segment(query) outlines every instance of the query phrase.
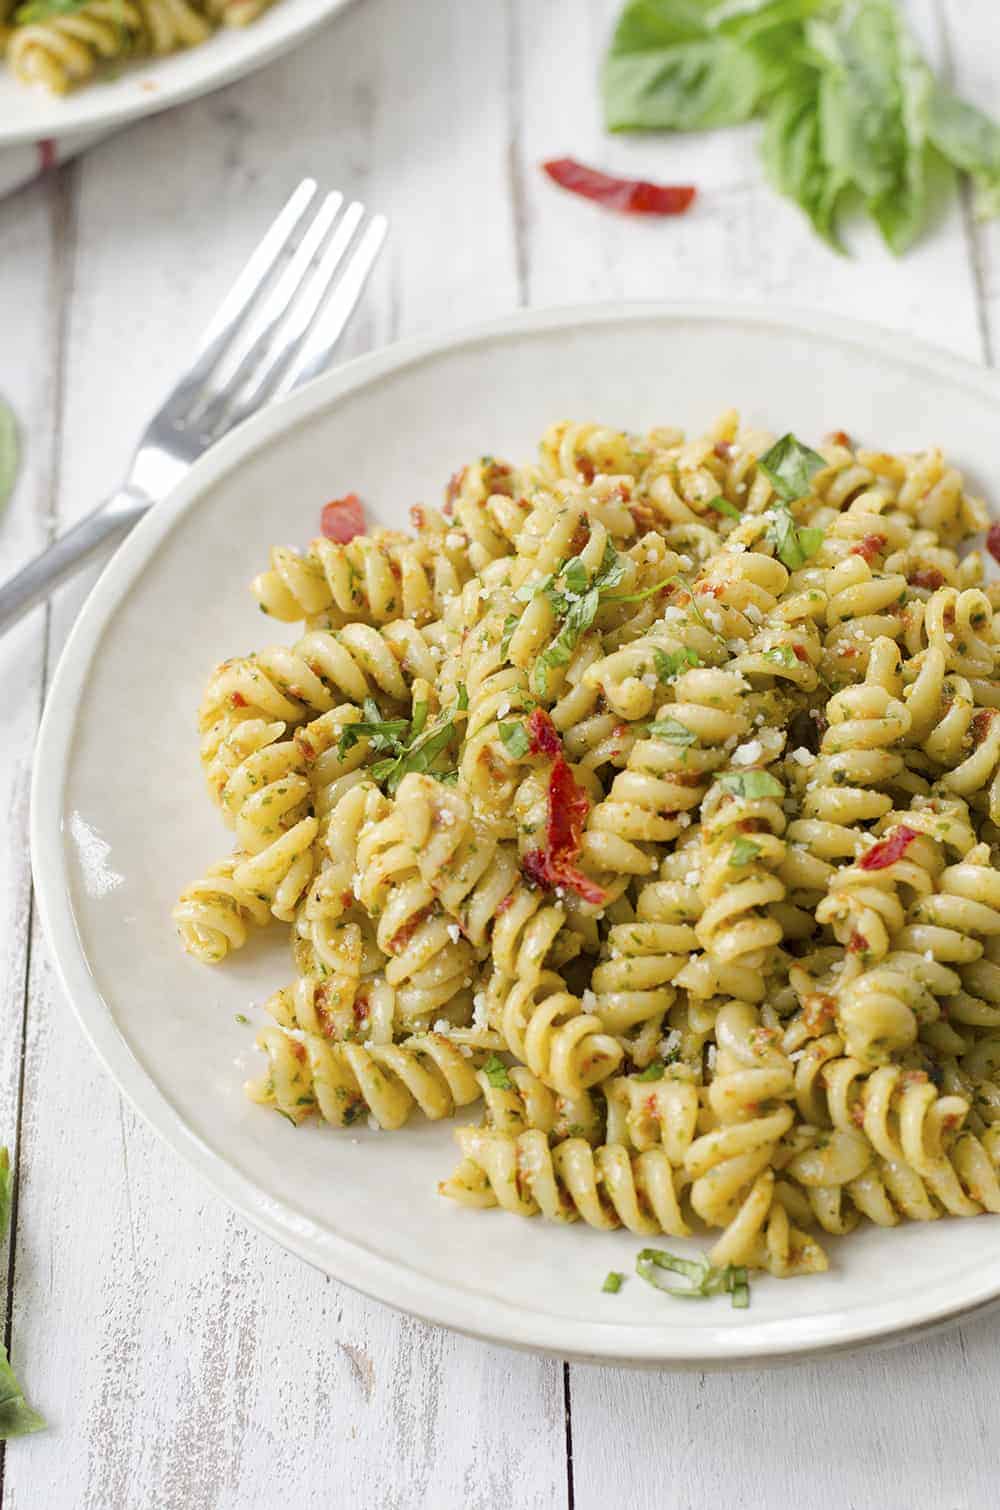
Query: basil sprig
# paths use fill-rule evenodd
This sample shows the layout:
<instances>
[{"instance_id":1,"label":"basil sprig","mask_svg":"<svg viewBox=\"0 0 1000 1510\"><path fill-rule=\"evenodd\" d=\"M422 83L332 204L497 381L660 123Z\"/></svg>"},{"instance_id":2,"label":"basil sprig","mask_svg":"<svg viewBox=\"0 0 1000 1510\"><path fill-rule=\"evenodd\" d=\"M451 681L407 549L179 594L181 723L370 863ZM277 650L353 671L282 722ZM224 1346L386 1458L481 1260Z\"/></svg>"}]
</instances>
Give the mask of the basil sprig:
<instances>
[{"instance_id":1,"label":"basil sprig","mask_svg":"<svg viewBox=\"0 0 1000 1510\"><path fill-rule=\"evenodd\" d=\"M547 597L560 624L559 630L534 663L529 680L532 692L539 696L547 695L549 669L568 664L581 637L594 622L602 599L621 583L625 574L626 562L608 539L600 567L592 578L584 561L578 555L539 581L523 586L514 595L520 601L529 602L541 594Z\"/></svg>"},{"instance_id":2,"label":"basil sprig","mask_svg":"<svg viewBox=\"0 0 1000 1510\"><path fill-rule=\"evenodd\" d=\"M455 714L468 708L467 688L461 685L453 708L443 712L435 723L427 728L428 706L426 702L415 703L410 719L381 719L379 708L372 698L366 699L363 706L365 718L344 727L337 751L341 758L362 738L369 738L374 751L388 751L384 758L373 763L371 773L374 780L384 785L388 795L394 795L404 775L411 772L428 773L442 782L452 781L456 773L432 771L433 763L449 745L456 732Z\"/></svg>"},{"instance_id":3,"label":"basil sprig","mask_svg":"<svg viewBox=\"0 0 1000 1510\"><path fill-rule=\"evenodd\" d=\"M29 1406L13 1371L5 1348L0 1341L0 1439L8 1439L42 1430L46 1425L44 1419ZM8 1151L5 1147L0 1150L0 1240L6 1233L9 1225L12 1202L12 1176Z\"/></svg>"},{"instance_id":4,"label":"basil sprig","mask_svg":"<svg viewBox=\"0 0 1000 1510\"><path fill-rule=\"evenodd\" d=\"M817 232L840 251L839 219L853 199L865 206L893 253L903 253L921 233L930 215L932 162L935 152L973 181L976 213L983 217L1000 215L1000 125L977 107L958 100L938 83L911 36L897 0L628 0L620 15L603 69L604 118L610 130L700 130L764 116L763 159L771 183L803 209Z\"/></svg>"}]
</instances>

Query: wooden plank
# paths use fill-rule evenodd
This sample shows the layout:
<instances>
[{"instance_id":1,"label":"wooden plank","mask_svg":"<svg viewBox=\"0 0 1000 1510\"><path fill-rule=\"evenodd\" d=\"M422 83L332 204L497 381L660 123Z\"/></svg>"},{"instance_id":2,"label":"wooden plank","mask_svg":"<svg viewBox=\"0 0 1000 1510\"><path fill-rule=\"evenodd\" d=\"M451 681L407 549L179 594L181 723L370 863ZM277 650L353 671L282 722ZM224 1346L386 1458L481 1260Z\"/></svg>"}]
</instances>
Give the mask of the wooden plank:
<instances>
[{"instance_id":1,"label":"wooden plank","mask_svg":"<svg viewBox=\"0 0 1000 1510\"><path fill-rule=\"evenodd\" d=\"M39 1505L87 1510L251 1510L280 1502L320 1508L333 1501L384 1507L525 1505L550 1510L566 1501L561 1367L445 1334L371 1304L286 1255L226 1211L126 1108L84 1044L53 982L44 942L35 929L32 960L15 1329L52 1431L20 1445L8 1464L5 1510L36 1510ZM489 188L508 148L504 90L483 88L479 49L504 53L503 13L477 14L460 0L424 12L400 0L360 5L301 52L212 98L142 124L88 156L81 166L77 256L68 337L61 521L74 519L115 481L139 425L182 359L233 269L294 181L309 171L393 215L393 249L371 291L348 349L515 304L517 291L508 202ZM53 617L53 653L65 634L86 584L64 591ZM460 244L444 258L442 228L461 221ZM165 919L164 948L175 947Z\"/></svg>"},{"instance_id":2,"label":"wooden plank","mask_svg":"<svg viewBox=\"0 0 1000 1510\"><path fill-rule=\"evenodd\" d=\"M42 546L49 532L55 479L53 471L54 435L60 421L53 404L60 361L62 285L68 268L63 230L66 198L52 181L35 187L0 206L0 262L5 268L4 356L0 363L0 396L12 406L19 426L22 463L15 492L0 517L0 576L7 577ZM0 1143L8 1146L17 1170L25 1005L31 913L31 882L27 840L31 755L41 703L46 624L44 611L38 610L0 641L0 810L4 815L4 842L0 847ZM0 1263L4 1277L4 1331L13 1359L28 1393L44 1385L16 1329L11 1338L8 1325L12 1296L6 1291L13 1265L13 1239L0 1238Z\"/></svg>"},{"instance_id":3,"label":"wooden plank","mask_svg":"<svg viewBox=\"0 0 1000 1510\"><path fill-rule=\"evenodd\" d=\"M991 0L941 0L945 48L952 84L957 94L997 118L997 10ZM967 228L981 304L984 357L994 365L1000 358L1000 221L977 222L972 211L972 193L967 189L964 196Z\"/></svg>"},{"instance_id":4,"label":"wooden plank","mask_svg":"<svg viewBox=\"0 0 1000 1510\"><path fill-rule=\"evenodd\" d=\"M983 1384L996 1376L997 1324L993 1322L916 1346L779 1369L722 1374L658 1374L576 1367L572 1370L575 1510L599 1510L628 1486L629 1510L701 1510L716 1505L732 1510L765 1510L802 1504L824 1510L976 1510L996 1502L994 1452L991 1442L999 1422L994 1390ZM601 1422L618 1423L618 1429L600 1430Z\"/></svg>"}]
</instances>

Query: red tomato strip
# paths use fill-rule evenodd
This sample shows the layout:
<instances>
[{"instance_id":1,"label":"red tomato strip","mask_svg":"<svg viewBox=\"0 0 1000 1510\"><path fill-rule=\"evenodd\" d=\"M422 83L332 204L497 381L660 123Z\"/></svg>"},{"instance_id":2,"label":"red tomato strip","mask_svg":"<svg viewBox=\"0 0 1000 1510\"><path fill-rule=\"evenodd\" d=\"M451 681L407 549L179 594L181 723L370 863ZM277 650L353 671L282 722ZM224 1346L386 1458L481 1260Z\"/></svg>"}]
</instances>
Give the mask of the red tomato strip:
<instances>
[{"instance_id":1,"label":"red tomato strip","mask_svg":"<svg viewBox=\"0 0 1000 1510\"><path fill-rule=\"evenodd\" d=\"M542 754L561 759L563 755L561 739L548 713L537 706L526 720L525 727L530 739L530 750L532 754Z\"/></svg>"},{"instance_id":2,"label":"red tomato strip","mask_svg":"<svg viewBox=\"0 0 1000 1510\"><path fill-rule=\"evenodd\" d=\"M548 160L541 165L548 176L563 188L621 212L664 216L680 214L687 210L695 198L696 190L693 186L658 185L648 181L621 178L605 174L569 158Z\"/></svg>"},{"instance_id":3,"label":"red tomato strip","mask_svg":"<svg viewBox=\"0 0 1000 1510\"><path fill-rule=\"evenodd\" d=\"M321 514L321 533L327 538L341 544L346 544L358 535L363 534L366 529L363 506L357 494L351 493L340 499L334 500L325 505Z\"/></svg>"},{"instance_id":4,"label":"red tomato strip","mask_svg":"<svg viewBox=\"0 0 1000 1510\"><path fill-rule=\"evenodd\" d=\"M858 861L859 868L868 871L886 869L900 859L914 839L918 837L917 832L903 825L893 830L889 836L873 845Z\"/></svg>"},{"instance_id":5,"label":"red tomato strip","mask_svg":"<svg viewBox=\"0 0 1000 1510\"><path fill-rule=\"evenodd\" d=\"M524 854L520 868L528 880L546 890L564 887L571 889L586 901L599 906L606 900L606 893L573 864L581 852L583 828L591 803L586 793L576 782L563 753L561 739L547 712L536 707L526 721L532 753L550 756L553 762L549 780L546 846Z\"/></svg>"},{"instance_id":6,"label":"red tomato strip","mask_svg":"<svg viewBox=\"0 0 1000 1510\"><path fill-rule=\"evenodd\" d=\"M987 534L986 541L987 548L995 560L1000 562L1000 522L992 524Z\"/></svg>"}]
</instances>

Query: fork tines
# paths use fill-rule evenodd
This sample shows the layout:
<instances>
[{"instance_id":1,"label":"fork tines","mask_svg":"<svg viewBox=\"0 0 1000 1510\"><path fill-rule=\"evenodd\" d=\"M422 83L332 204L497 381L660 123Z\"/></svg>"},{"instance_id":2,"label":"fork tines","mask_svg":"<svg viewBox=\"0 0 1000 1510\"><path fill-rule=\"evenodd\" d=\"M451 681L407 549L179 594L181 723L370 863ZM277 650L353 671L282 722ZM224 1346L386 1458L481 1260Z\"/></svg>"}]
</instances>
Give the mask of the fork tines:
<instances>
[{"instance_id":1,"label":"fork tines","mask_svg":"<svg viewBox=\"0 0 1000 1510\"><path fill-rule=\"evenodd\" d=\"M356 200L346 205L343 193L330 192L315 206L318 186L312 178L300 183L255 250L206 331L194 365L168 401L177 424L197 430L206 444L273 398L287 394L325 369L387 235L388 223L383 215L366 216L365 206Z\"/></svg>"}]
</instances>

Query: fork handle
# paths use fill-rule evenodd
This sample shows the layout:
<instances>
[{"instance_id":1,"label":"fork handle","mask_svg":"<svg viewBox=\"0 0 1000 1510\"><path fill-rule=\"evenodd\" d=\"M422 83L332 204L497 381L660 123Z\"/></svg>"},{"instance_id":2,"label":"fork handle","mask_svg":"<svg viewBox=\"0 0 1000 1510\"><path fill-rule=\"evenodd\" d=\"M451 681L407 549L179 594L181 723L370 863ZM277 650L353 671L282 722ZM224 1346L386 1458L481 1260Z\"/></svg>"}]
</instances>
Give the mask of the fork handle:
<instances>
[{"instance_id":1,"label":"fork handle","mask_svg":"<svg viewBox=\"0 0 1000 1510\"><path fill-rule=\"evenodd\" d=\"M77 523L0 587L0 636L38 603L47 598L56 586L72 574L109 542L120 540L148 510L151 501L143 494L126 487L114 494L96 509Z\"/></svg>"}]
</instances>

